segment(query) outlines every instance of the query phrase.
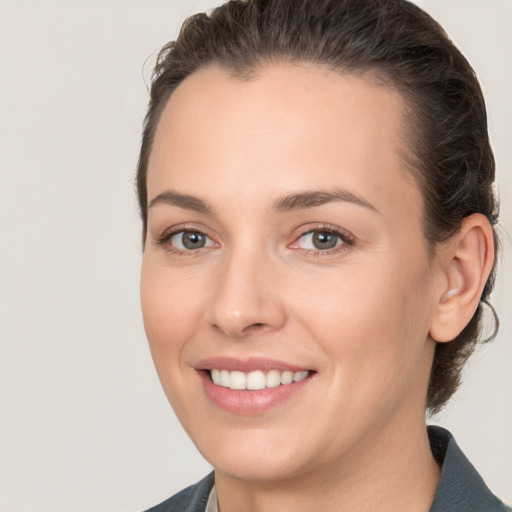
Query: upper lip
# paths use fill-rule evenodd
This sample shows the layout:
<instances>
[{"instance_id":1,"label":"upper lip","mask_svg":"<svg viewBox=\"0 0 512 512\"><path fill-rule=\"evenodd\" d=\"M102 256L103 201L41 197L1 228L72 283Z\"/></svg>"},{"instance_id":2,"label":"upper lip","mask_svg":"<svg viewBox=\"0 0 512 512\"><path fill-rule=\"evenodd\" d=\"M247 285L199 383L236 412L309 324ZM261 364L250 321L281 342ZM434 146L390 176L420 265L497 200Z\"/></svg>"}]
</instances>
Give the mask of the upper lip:
<instances>
[{"instance_id":1,"label":"upper lip","mask_svg":"<svg viewBox=\"0 0 512 512\"><path fill-rule=\"evenodd\" d=\"M201 360L194 366L198 370L206 370L215 369L233 371L251 372L257 370L268 371L272 370L287 371L311 371L311 368L282 361L263 357L236 358L230 357L216 356Z\"/></svg>"}]
</instances>

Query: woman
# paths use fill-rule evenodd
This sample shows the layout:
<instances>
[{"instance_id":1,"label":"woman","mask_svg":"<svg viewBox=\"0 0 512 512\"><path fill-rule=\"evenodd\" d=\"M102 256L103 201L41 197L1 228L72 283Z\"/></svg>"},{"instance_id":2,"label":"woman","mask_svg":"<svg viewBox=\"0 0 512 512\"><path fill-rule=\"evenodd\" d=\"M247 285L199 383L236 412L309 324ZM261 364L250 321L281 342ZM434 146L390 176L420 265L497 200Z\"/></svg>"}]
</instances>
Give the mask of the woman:
<instances>
[{"instance_id":1,"label":"woman","mask_svg":"<svg viewBox=\"0 0 512 512\"><path fill-rule=\"evenodd\" d=\"M461 369L479 337L482 309L492 288L496 245L497 207L493 193L494 161L488 138L484 100L471 67L433 19L405 0L233 0L206 14L187 19L177 40L162 49L155 71L139 162L137 180L144 239L141 293L144 322L156 369L168 398L187 433L216 471L203 481L150 510L203 511L329 510L501 511L507 508L490 492L446 430L425 426L425 412L440 410L459 385Z\"/></svg>"}]
</instances>

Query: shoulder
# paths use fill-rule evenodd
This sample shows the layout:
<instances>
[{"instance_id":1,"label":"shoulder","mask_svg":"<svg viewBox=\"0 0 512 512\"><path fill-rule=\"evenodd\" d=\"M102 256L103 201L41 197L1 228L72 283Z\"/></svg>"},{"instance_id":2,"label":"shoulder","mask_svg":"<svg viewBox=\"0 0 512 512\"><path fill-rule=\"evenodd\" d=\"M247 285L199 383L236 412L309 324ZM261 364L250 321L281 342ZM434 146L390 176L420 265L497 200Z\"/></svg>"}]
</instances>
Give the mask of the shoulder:
<instances>
[{"instance_id":1,"label":"shoulder","mask_svg":"<svg viewBox=\"0 0 512 512\"><path fill-rule=\"evenodd\" d=\"M204 512L208 499L209 495L214 483L214 473L212 472L201 481L183 490L161 503L146 511L147 512Z\"/></svg>"},{"instance_id":2,"label":"shoulder","mask_svg":"<svg viewBox=\"0 0 512 512\"><path fill-rule=\"evenodd\" d=\"M444 512L448 511L467 512L508 512L512 510L492 493L476 470L460 449L449 431L438 426L429 426L428 431L431 447L434 456L442 468L441 477L432 507L430 512Z\"/></svg>"}]
</instances>

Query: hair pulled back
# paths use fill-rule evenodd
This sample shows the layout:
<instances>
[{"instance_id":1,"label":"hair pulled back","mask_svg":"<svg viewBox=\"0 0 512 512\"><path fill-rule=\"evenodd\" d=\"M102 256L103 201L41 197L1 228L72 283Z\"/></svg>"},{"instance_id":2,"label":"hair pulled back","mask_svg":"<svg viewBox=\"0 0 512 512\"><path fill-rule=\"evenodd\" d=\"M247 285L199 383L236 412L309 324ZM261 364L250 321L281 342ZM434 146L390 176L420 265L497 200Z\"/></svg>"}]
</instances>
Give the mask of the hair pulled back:
<instances>
[{"instance_id":1,"label":"hair pulled back","mask_svg":"<svg viewBox=\"0 0 512 512\"><path fill-rule=\"evenodd\" d=\"M494 229L499 215L493 189L495 162L488 138L486 109L482 93L474 72L465 58L449 39L441 26L420 8L405 0L231 0L209 12L193 15L185 21L177 39L164 46L159 54L153 76L148 109L145 119L136 180L144 237L146 233L148 199L146 186L147 168L155 131L161 114L173 90L190 74L209 65L221 66L240 79L247 79L264 66L282 62L304 62L322 65L332 70L357 74L369 72L380 81L401 93L406 103L408 162L419 184L424 200L423 226L425 238L432 249L459 229L464 218L474 213L485 214ZM426 402L431 412L439 411L459 386L463 365L472 353L481 333L482 309L493 287L495 269L493 269L474 316L462 332L451 343L437 343Z\"/></svg>"}]
</instances>

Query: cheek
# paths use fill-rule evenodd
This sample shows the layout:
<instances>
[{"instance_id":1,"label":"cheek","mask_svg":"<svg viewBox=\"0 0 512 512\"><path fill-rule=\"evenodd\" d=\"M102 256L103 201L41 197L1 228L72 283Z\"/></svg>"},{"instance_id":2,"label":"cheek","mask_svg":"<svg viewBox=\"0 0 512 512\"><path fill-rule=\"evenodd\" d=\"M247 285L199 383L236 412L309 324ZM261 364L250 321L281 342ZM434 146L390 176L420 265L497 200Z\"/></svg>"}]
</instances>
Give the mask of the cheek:
<instances>
[{"instance_id":1,"label":"cheek","mask_svg":"<svg viewBox=\"0 0 512 512\"><path fill-rule=\"evenodd\" d=\"M201 295L194 285L194 281L183 283L169 269L152 262L150 258L144 257L141 275L141 303L145 329L153 358L160 375L164 366L180 364L179 358L186 340L191 337L200 315L198 309L199 303L198 299Z\"/></svg>"},{"instance_id":2,"label":"cheek","mask_svg":"<svg viewBox=\"0 0 512 512\"><path fill-rule=\"evenodd\" d=\"M336 377L345 386L358 384L360 389L371 387L373 382L380 386L398 384L399 379L410 380L415 369L422 364L422 353L428 333L430 311L427 298L429 278L426 268L420 264L409 268L398 265L394 268L388 263L374 261L369 265L354 265L322 277L317 275L313 285L306 280L292 292L291 296L302 297L307 293L307 301L299 299L294 302L295 314L329 357Z\"/></svg>"},{"instance_id":3,"label":"cheek","mask_svg":"<svg viewBox=\"0 0 512 512\"><path fill-rule=\"evenodd\" d=\"M178 417L182 419L187 417L186 410L188 404L194 403L194 397L190 395L190 390L186 383L187 379L193 371L186 362L186 352L194 335L201 314L198 310L198 287L193 285L194 281L188 284L183 282L166 265L157 265L151 258L144 256L141 274L141 303L145 330L154 364L163 389L170 403Z\"/></svg>"}]
</instances>

